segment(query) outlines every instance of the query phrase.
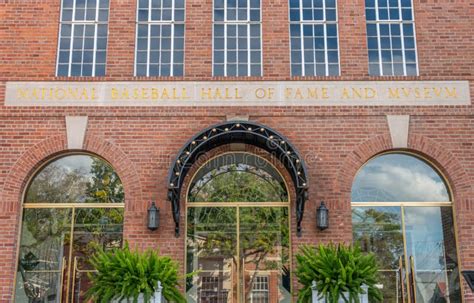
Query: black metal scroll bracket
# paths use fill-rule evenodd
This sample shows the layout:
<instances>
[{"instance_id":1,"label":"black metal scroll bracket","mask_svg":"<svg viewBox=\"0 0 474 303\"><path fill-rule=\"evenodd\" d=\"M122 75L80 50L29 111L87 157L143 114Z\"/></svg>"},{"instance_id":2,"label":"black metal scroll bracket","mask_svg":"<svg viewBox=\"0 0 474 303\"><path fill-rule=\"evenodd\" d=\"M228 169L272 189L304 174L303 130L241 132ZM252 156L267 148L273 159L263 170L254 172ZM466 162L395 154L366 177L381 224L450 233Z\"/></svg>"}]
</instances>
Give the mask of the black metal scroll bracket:
<instances>
[{"instance_id":1,"label":"black metal scroll bracket","mask_svg":"<svg viewBox=\"0 0 474 303\"><path fill-rule=\"evenodd\" d=\"M168 176L168 199L171 203L173 219L175 224L175 236L179 238L180 232L180 197L184 179L189 170L198 158L203 154L219 146L232 143L243 143L255 146L264 149L278 159L285 167L289 173L293 181L296 192L297 235L301 236L302 228L301 224L303 219L305 202L308 198L308 185L306 168L303 160L300 156L295 147L282 135L276 131L264 125L255 122L243 121L228 121L212 126L200 132L193 137L181 148L170 169Z\"/></svg>"}]
</instances>

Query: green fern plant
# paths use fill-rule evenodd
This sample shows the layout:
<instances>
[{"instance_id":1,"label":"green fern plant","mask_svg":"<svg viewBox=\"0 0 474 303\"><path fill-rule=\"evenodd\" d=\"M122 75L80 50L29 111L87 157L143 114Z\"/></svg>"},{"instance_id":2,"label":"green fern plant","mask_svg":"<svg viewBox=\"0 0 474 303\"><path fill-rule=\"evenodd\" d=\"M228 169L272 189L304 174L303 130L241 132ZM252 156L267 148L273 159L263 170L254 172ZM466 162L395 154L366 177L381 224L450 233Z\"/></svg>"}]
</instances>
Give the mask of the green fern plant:
<instances>
[{"instance_id":1,"label":"green fern plant","mask_svg":"<svg viewBox=\"0 0 474 303\"><path fill-rule=\"evenodd\" d=\"M86 297L96 302L106 303L115 300L132 300L136 303L140 294L143 294L145 302L149 302L157 287L158 280L161 282L163 296L170 302L186 303L186 299L178 289L179 285L178 264L169 257L165 256L160 256L156 251L149 249L145 251L141 252L137 250L131 251L127 243L123 248L117 248L107 251L100 249L91 257L90 262L96 271L88 274L92 286L88 291Z\"/></svg>"},{"instance_id":2,"label":"green fern plant","mask_svg":"<svg viewBox=\"0 0 474 303\"><path fill-rule=\"evenodd\" d=\"M378 268L375 258L373 254L366 254L362 252L359 246L348 246L341 244L337 245L333 244L325 245L322 244L317 247L305 245L300 248L299 252L296 256L297 264L296 275L299 281L303 286L299 293L299 298L298 302L304 303L311 302L312 292L311 286L313 281L315 281L319 295L328 302L335 303L341 298L346 302L359 302L359 294L365 293L361 287L364 283L368 288L368 294L371 301L382 302L382 292L374 286L378 280ZM344 297L343 292L350 294L348 298Z\"/></svg>"}]
</instances>

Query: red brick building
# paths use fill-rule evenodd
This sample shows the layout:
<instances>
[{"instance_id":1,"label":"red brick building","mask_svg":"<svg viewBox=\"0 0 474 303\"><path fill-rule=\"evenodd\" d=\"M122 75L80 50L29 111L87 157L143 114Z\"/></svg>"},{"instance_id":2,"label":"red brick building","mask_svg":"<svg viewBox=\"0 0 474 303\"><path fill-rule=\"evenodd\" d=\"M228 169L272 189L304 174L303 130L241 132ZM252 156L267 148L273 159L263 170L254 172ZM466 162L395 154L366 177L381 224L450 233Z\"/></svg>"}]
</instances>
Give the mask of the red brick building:
<instances>
[{"instance_id":1,"label":"red brick building","mask_svg":"<svg viewBox=\"0 0 474 303\"><path fill-rule=\"evenodd\" d=\"M474 269L474 119L472 106L474 49L472 1L396 0L359 1L303 0L278 1L114 0L8 0L0 2L0 302L66 302L80 302L88 283L84 277L86 249L94 227L101 225L102 244L113 246L125 239L134 247L156 247L180 262L182 273L199 268L208 273L182 284L190 302L295 302L298 285L292 271L295 265L294 255L302 243L361 241L363 248L375 252L385 264L382 283L387 302L474 302L474 294L459 272ZM267 268L259 268L245 253L256 240L249 235L255 230L276 234L263 222L254 221L270 209L278 235L272 252L264 256ZM246 177L235 181L236 200L212 190L219 184L232 188L226 179L214 178L229 173ZM147 210L153 200L160 209L160 225L157 231L147 229ZM323 200L329 210L329 228L317 229L315 212ZM230 244L230 251L210 245L209 233L224 229L223 243ZM275 189L255 195L247 180L264 189L269 184ZM233 203L230 211L211 214L226 208L224 203ZM109 216L93 217L102 208Z\"/></svg>"}]
</instances>

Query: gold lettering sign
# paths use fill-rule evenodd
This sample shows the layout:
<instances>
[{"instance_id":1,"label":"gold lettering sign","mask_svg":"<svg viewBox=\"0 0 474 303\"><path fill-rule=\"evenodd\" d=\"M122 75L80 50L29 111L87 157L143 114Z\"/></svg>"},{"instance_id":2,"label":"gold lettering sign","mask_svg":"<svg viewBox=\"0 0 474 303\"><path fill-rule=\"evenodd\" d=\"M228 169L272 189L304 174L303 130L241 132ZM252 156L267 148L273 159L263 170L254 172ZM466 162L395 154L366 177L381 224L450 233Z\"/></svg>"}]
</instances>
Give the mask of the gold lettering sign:
<instances>
[{"instance_id":1,"label":"gold lettering sign","mask_svg":"<svg viewBox=\"0 0 474 303\"><path fill-rule=\"evenodd\" d=\"M201 82L184 82L7 82L5 106L273 106L334 106L367 105L381 106L416 105L471 105L468 81L275 81L219 82L215 81Z\"/></svg>"}]
</instances>

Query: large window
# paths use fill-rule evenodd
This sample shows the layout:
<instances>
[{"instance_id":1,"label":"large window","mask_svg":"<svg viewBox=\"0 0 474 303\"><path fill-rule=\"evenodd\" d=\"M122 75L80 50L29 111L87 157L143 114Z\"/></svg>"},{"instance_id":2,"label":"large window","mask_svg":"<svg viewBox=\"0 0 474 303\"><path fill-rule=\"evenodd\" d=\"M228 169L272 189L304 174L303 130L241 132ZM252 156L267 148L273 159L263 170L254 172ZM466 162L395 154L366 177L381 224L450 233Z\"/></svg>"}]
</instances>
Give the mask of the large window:
<instances>
[{"instance_id":1,"label":"large window","mask_svg":"<svg viewBox=\"0 0 474 303\"><path fill-rule=\"evenodd\" d=\"M337 17L336 0L290 0L290 22L291 56L291 76L332 76L339 75L339 61L338 40Z\"/></svg>"},{"instance_id":2,"label":"large window","mask_svg":"<svg viewBox=\"0 0 474 303\"><path fill-rule=\"evenodd\" d=\"M418 74L417 67L417 61L414 19L412 0L365 0L366 9L367 35L369 62L369 74L386 76L395 75L409 76Z\"/></svg>"},{"instance_id":3,"label":"large window","mask_svg":"<svg viewBox=\"0 0 474 303\"><path fill-rule=\"evenodd\" d=\"M182 76L184 71L184 38L185 4L184 0L138 0L137 28L135 76Z\"/></svg>"},{"instance_id":4,"label":"large window","mask_svg":"<svg viewBox=\"0 0 474 303\"><path fill-rule=\"evenodd\" d=\"M401 153L390 153L377 156L364 165L355 178L352 188L352 211L353 239L365 250L375 253L380 269L380 282L384 296L384 302L461 302L459 271L455 237L451 197L449 189L441 174L425 161L413 155Z\"/></svg>"},{"instance_id":5,"label":"large window","mask_svg":"<svg viewBox=\"0 0 474 303\"><path fill-rule=\"evenodd\" d=\"M57 71L57 76L104 76L106 65L106 53L108 32L109 0L62 0L61 20L58 52Z\"/></svg>"},{"instance_id":6,"label":"large window","mask_svg":"<svg viewBox=\"0 0 474 303\"><path fill-rule=\"evenodd\" d=\"M275 167L263 158L252 154L237 152L223 154L204 164L193 177L187 194L187 226L186 249L187 272L198 271L198 274L187 280L187 292L188 302L206 303L211 302L225 303L238 302L291 302L290 287L289 204L287 188L283 179Z\"/></svg>"},{"instance_id":7,"label":"large window","mask_svg":"<svg viewBox=\"0 0 474 303\"><path fill-rule=\"evenodd\" d=\"M24 198L20 243L16 282L15 302L21 303L26 302L48 303L57 302L85 302L85 293L89 286L88 273L92 271L88 259L98 247L108 249L122 246L124 195L122 183L110 164L99 158L88 155L70 155L55 160L43 167L34 177L30 183Z\"/></svg>"},{"instance_id":8,"label":"large window","mask_svg":"<svg viewBox=\"0 0 474 303\"><path fill-rule=\"evenodd\" d=\"M262 76L262 53L261 30L261 5L260 0L214 0L213 51L213 76Z\"/></svg>"}]
</instances>

